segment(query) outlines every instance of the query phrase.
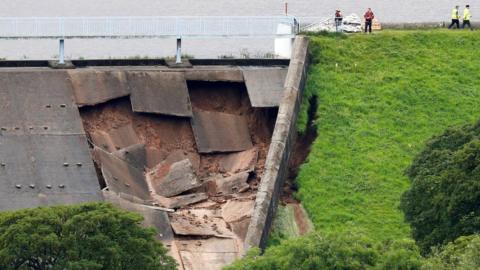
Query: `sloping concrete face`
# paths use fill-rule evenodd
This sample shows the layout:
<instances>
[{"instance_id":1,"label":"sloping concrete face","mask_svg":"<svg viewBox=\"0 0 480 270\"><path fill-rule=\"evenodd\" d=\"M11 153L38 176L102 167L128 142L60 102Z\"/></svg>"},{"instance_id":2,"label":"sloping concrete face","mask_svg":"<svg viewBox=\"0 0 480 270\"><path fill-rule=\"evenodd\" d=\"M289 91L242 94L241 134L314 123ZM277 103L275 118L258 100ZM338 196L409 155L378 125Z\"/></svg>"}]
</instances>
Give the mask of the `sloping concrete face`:
<instances>
[{"instance_id":1,"label":"sloping concrete face","mask_svg":"<svg viewBox=\"0 0 480 270\"><path fill-rule=\"evenodd\" d=\"M278 107L283 96L284 84L288 69L282 68L271 68L247 67L243 69L243 73L250 100L253 107Z\"/></svg>"},{"instance_id":2,"label":"sloping concrete face","mask_svg":"<svg viewBox=\"0 0 480 270\"><path fill-rule=\"evenodd\" d=\"M154 113L177 116L191 117L192 115L191 107L184 73L180 72L137 72L128 72L128 81L131 92L131 100L133 111L138 112Z\"/></svg>"},{"instance_id":3,"label":"sloping concrete face","mask_svg":"<svg viewBox=\"0 0 480 270\"><path fill-rule=\"evenodd\" d=\"M45 205L68 204L101 200L99 186L78 110L74 104L72 87L65 72L51 71L18 71L14 72L0 72L0 136L0 210L34 207Z\"/></svg>"},{"instance_id":4,"label":"sloping concrete face","mask_svg":"<svg viewBox=\"0 0 480 270\"><path fill-rule=\"evenodd\" d=\"M192 120L192 125L199 153L224 152L232 152L246 150L253 147L251 140L246 119L242 116L217 112L212 112L197 110L195 110Z\"/></svg>"},{"instance_id":5,"label":"sloping concrete face","mask_svg":"<svg viewBox=\"0 0 480 270\"><path fill-rule=\"evenodd\" d=\"M105 102L109 100L129 95L130 91L128 87L125 72L121 71L107 71L75 70L69 70L68 73L73 87L76 104L80 107L87 105L94 105Z\"/></svg>"}]
</instances>

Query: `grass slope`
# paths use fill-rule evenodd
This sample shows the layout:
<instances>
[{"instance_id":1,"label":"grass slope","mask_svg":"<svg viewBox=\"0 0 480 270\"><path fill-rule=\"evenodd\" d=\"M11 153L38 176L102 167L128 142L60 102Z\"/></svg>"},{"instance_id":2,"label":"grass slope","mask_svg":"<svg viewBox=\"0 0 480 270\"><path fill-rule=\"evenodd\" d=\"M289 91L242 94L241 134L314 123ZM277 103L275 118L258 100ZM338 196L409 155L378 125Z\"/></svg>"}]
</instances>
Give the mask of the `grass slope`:
<instances>
[{"instance_id":1,"label":"grass slope","mask_svg":"<svg viewBox=\"0 0 480 270\"><path fill-rule=\"evenodd\" d=\"M403 215L398 208L400 196L410 184L403 173L412 160L413 156L419 152L428 138L451 125L464 124L480 118L480 32L435 30L437 31L388 31L369 36L362 35L344 36L323 36L311 37L314 60L306 90L306 96L318 96L318 105L316 125L318 134L306 163L302 166L298 178L300 188L298 194L318 231L359 231L376 240L409 237L409 228L403 219ZM299 129L304 130L306 122L306 105L299 119Z\"/></svg>"}]
</instances>

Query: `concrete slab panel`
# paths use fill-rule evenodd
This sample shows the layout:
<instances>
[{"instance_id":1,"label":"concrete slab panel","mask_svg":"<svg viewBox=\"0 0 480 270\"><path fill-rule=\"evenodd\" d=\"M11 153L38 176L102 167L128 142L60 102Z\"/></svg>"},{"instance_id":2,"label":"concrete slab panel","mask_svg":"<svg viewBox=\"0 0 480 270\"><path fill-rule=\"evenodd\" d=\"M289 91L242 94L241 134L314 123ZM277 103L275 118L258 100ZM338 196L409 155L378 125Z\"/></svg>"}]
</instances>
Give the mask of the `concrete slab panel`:
<instances>
[{"instance_id":1,"label":"concrete slab panel","mask_svg":"<svg viewBox=\"0 0 480 270\"><path fill-rule=\"evenodd\" d=\"M123 209L128 211L132 211L141 214L144 218L142 224L147 227L154 227L157 231L157 239L168 245L173 241L173 233L168 216L166 211L140 204L131 202L122 198L116 194L112 192L108 191L104 191L103 194L105 200Z\"/></svg>"},{"instance_id":2,"label":"concrete slab panel","mask_svg":"<svg viewBox=\"0 0 480 270\"><path fill-rule=\"evenodd\" d=\"M67 135L63 136L53 135L21 135L19 136L0 136L0 162L5 165L0 167L0 210L15 209L45 205L69 204L101 200L100 188L88 147L85 136L81 135Z\"/></svg>"},{"instance_id":3,"label":"concrete slab panel","mask_svg":"<svg viewBox=\"0 0 480 270\"><path fill-rule=\"evenodd\" d=\"M108 71L90 70L69 70L68 74L72 84L76 103L80 107L87 105L94 105L106 102L113 99L126 96L130 94L128 87L125 73L122 71Z\"/></svg>"},{"instance_id":4,"label":"concrete slab panel","mask_svg":"<svg viewBox=\"0 0 480 270\"><path fill-rule=\"evenodd\" d=\"M252 107L278 107L283 96L284 84L288 68L269 68L247 67L243 68L243 73L248 93Z\"/></svg>"},{"instance_id":5,"label":"concrete slab panel","mask_svg":"<svg viewBox=\"0 0 480 270\"><path fill-rule=\"evenodd\" d=\"M147 71L143 72L128 72L128 83L131 93L131 102L133 111L138 112L153 113L186 117L191 117L192 113L186 81L183 72L164 72Z\"/></svg>"},{"instance_id":6,"label":"concrete slab panel","mask_svg":"<svg viewBox=\"0 0 480 270\"><path fill-rule=\"evenodd\" d=\"M106 132L100 130L90 133L94 144L102 149L111 153L127 147L141 143L141 140L135 132L131 124L127 124L129 125L122 126L118 128L112 129Z\"/></svg>"},{"instance_id":7,"label":"concrete slab panel","mask_svg":"<svg viewBox=\"0 0 480 270\"><path fill-rule=\"evenodd\" d=\"M128 194L143 200L150 200L151 197L148 186L142 171L130 165L125 161L103 150L96 148L96 153L100 158L101 166L101 170L109 190L118 194L123 193Z\"/></svg>"},{"instance_id":8,"label":"concrete slab panel","mask_svg":"<svg viewBox=\"0 0 480 270\"><path fill-rule=\"evenodd\" d=\"M246 150L253 147L246 118L242 116L230 114L197 110L194 110L194 114L191 122L198 151L201 153L222 152L233 152Z\"/></svg>"},{"instance_id":9,"label":"concrete slab panel","mask_svg":"<svg viewBox=\"0 0 480 270\"><path fill-rule=\"evenodd\" d=\"M176 240L175 244L179 253L181 258L182 266L187 270L213 270L222 269L224 266L229 264L239 257L239 251L236 243L234 239L223 239L214 237L209 239L187 240Z\"/></svg>"},{"instance_id":10,"label":"concrete slab panel","mask_svg":"<svg viewBox=\"0 0 480 270\"><path fill-rule=\"evenodd\" d=\"M66 72L62 71L19 71L15 72L0 72L0 94L1 100L0 115L0 123L2 127L8 129L5 131L16 131L12 133L4 132L6 134L19 134L19 132L33 134L84 134L83 127L81 121L76 121L80 116L77 108L74 103L72 86L68 80L68 76Z\"/></svg>"}]
</instances>

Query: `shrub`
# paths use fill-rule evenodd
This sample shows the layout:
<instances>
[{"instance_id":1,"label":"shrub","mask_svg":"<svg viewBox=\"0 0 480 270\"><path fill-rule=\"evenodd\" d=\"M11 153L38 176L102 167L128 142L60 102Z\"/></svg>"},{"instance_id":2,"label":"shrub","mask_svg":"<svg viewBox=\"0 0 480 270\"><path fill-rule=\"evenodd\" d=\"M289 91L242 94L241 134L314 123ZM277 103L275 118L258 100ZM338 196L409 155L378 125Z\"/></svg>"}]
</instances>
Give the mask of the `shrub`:
<instances>
[{"instance_id":1,"label":"shrub","mask_svg":"<svg viewBox=\"0 0 480 270\"><path fill-rule=\"evenodd\" d=\"M435 249L430 257L426 261L422 269L427 270L451 270L449 269L465 270L480 269L480 235L472 235L470 236L461 237L453 242L448 244L440 249Z\"/></svg>"}]
</instances>

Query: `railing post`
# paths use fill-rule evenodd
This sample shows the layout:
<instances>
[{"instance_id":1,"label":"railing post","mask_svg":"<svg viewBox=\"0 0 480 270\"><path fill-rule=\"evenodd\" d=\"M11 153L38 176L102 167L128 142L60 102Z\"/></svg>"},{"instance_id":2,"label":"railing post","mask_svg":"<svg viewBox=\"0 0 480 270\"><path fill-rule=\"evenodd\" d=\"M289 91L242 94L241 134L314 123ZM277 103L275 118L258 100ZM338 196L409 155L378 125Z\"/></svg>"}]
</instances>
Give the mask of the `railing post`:
<instances>
[{"instance_id":1,"label":"railing post","mask_svg":"<svg viewBox=\"0 0 480 270\"><path fill-rule=\"evenodd\" d=\"M65 64L64 51L64 39L60 39L59 42L59 64Z\"/></svg>"},{"instance_id":2,"label":"railing post","mask_svg":"<svg viewBox=\"0 0 480 270\"><path fill-rule=\"evenodd\" d=\"M181 56L181 37L177 37L176 44L176 64L180 64L182 63Z\"/></svg>"}]
</instances>

